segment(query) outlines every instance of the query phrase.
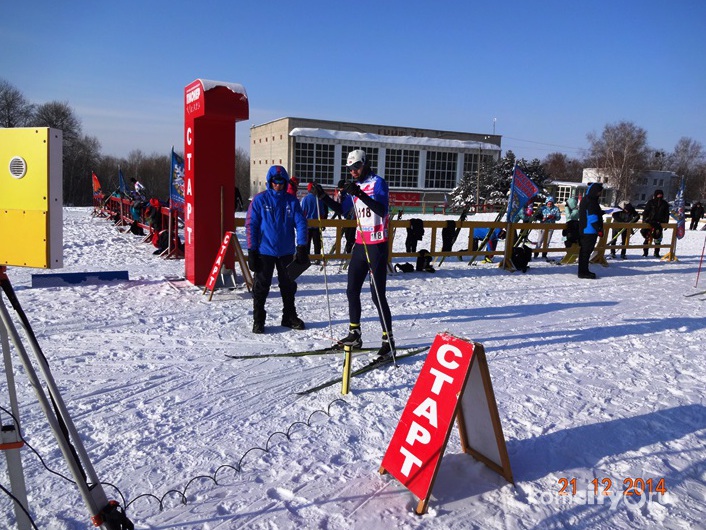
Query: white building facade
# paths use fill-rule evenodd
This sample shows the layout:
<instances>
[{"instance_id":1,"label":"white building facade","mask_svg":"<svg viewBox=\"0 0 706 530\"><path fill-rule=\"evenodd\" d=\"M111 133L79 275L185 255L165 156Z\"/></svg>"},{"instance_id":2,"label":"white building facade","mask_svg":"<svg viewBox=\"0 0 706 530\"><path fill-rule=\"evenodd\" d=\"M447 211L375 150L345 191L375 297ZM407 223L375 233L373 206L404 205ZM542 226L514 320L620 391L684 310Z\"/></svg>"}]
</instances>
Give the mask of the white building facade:
<instances>
[{"instance_id":1,"label":"white building facade","mask_svg":"<svg viewBox=\"0 0 706 530\"><path fill-rule=\"evenodd\" d=\"M350 178L345 167L347 154L354 149L365 149L374 171L385 178L390 188L392 200L412 206L414 202L431 201L441 198L458 184L465 173L477 174L479 160L487 159L497 161L500 157L501 136L367 124L350 123L287 117L250 128L251 192L255 193L264 189L266 172L272 164L282 165L302 183L315 181L326 187L334 187L342 179Z\"/></svg>"}]
</instances>

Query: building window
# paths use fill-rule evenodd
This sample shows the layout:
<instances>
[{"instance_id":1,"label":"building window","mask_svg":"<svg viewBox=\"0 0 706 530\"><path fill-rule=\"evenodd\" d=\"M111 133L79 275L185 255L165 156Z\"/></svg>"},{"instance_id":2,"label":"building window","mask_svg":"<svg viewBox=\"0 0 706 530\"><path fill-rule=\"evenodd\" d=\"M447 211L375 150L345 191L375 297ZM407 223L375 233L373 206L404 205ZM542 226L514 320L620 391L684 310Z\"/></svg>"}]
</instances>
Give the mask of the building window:
<instances>
[{"instance_id":1,"label":"building window","mask_svg":"<svg viewBox=\"0 0 706 530\"><path fill-rule=\"evenodd\" d=\"M385 166L385 178L389 186L414 188L418 188L419 158L419 150L395 149L388 148L386 151Z\"/></svg>"},{"instance_id":2,"label":"building window","mask_svg":"<svg viewBox=\"0 0 706 530\"><path fill-rule=\"evenodd\" d=\"M426 164L425 188L448 189L454 188L456 184L457 153L432 151L427 151Z\"/></svg>"},{"instance_id":3,"label":"building window","mask_svg":"<svg viewBox=\"0 0 706 530\"><path fill-rule=\"evenodd\" d=\"M478 168L477 166L479 157L477 153L465 153L464 158L463 174L466 175L470 174L474 176L477 175Z\"/></svg>"},{"instance_id":4,"label":"building window","mask_svg":"<svg viewBox=\"0 0 706 530\"><path fill-rule=\"evenodd\" d=\"M341 152L342 162L342 166L340 174L340 179L347 180L350 178L350 174L346 168L347 155L352 151L358 149L364 150L369 161L372 171L375 172L378 166L378 148L366 147L347 145L342 145Z\"/></svg>"},{"instance_id":5,"label":"building window","mask_svg":"<svg viewBox=\"0 0 706 530\"><path fill-rule=\"evenodd\" d=\"M334 145L297 142L295 156L295 170L294 174L303 182L309 182L315 180L324 185L334 185Z\"/></svg>"},{"instance_id":6,"label":"building window","mask_svg":"<svg viewBox=\"0 0 706 530\"><path fill-rule=\"evenodd\" d=\"M556 195L555 199L557 204L562 204L566 202L566 200L572 196L572 187L568 186L558 186L556 191Z\"/></svg>"}]
</instances>

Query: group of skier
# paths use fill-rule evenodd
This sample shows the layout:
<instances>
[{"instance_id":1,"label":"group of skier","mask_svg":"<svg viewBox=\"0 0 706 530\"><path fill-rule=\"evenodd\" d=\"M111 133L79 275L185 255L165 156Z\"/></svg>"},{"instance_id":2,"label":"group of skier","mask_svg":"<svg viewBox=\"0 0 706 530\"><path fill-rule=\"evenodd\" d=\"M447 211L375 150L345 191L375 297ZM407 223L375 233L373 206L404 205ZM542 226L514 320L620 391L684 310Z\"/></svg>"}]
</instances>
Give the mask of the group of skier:
<instances>
[{"instance_id":1,"label":"group of skier","mask_svg":"<svg viewBox=\"0 0 706 530\"><path fill-rule=\"evenodd\" d=\"M370 275L373 301L377 308L383 329L381 345L377 353L377 361L384 361L394 356L391 313L386 295L388 253L389 189L385 180L371 170L370 162L363 150L357 149L348 154L346 166L351 178L343 187L340 203L331 198L318 183L310 183L309 192L336 214L346 217L352 212L358 227L348 269L347 295L349 310L349 333L336 343L339 347L362 348L361 309L360 297L365 280ZM303 263L308 262L308 234L307 219L301 206L294 196L286 192L291 181L285 168L279 165L270 167L266 180L267 189L254 197L248 210L245 222L249 268L254 273L253 296L253 333L265 333L265 303L276 267L283 304L282 326L304 330L305 324L297 315L295 304L296 282L290 279L287 268L293 260Z\"/></svg>"}]
</instances>

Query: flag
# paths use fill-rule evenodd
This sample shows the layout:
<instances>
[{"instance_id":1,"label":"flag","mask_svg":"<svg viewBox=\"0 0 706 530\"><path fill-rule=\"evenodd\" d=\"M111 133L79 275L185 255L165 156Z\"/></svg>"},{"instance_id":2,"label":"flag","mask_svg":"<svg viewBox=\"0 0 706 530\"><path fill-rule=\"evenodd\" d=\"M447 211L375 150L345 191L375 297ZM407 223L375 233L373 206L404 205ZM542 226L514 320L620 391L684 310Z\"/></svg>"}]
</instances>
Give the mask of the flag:
<instances>
[{"instance_id":1,"label":"flag","mask_svg":"<svg viewBox=\"0 0 706 530\"><path fill-rule=\"evenodd\" d=\"M122 196L127 196L127 191L125 182L124 177L122 171L119 166L119 190Z\"/></svg>"},{"instance_id":2,"label":"flag","mask_svg":"<svg viewBox=\"0 0 706 530\"><path fill-rule=\"evenodd\" d=\"M539 189L516 164L513 171L513 176L508 204L507 217L508 222L515 223L518 219L526 204L538 193Z\"/></svg>"},{"instance_id":3,"label":"flag","mask_svg":"<svg viewBox=\"0 0 706 530\"><path fill-rule=\"evenodd\" d=\"M101 194L102 192L101 186L98 178L94 171L92 174L93 196Z\"/></svg>"},{"instance_id":4,"label":"flag","mask_svg":"<svg viewBox=\"0 0 706 530\"><path fill-rule=\"evenodd\" d=\"M176 208L182 213L185 199L184 196L184 159L175 153L172 147L171 158L170 181L169 190L170 188L170 208Z\"/></svg>"},{"instance_id":5,"label":"flag","mask_svg":"<svg viewBox=\"0 0 706 530\"><path fill-rule=\"evenodd\" d=\"M677 227L676 231L677 239L682 239L685 234L685 207L684 202L685 181L683 177L682 178L680 188L678 193L674 202L674 207L677 212Z\"/></svg>"}]
</instances>

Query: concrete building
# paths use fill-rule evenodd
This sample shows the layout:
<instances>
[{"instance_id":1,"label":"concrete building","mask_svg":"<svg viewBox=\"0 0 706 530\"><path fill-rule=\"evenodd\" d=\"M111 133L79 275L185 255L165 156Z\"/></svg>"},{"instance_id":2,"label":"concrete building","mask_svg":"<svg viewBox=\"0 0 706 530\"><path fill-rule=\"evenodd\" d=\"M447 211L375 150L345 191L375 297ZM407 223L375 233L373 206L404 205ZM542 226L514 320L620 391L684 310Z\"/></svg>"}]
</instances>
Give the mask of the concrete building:
<instances>
[{"instance_id":1,"label":"concrete building","mask_svg":"<svg viewBox=\"0 0 706 530\"><path fill-rule=\"evenodd\" d=\"M426 202L439 201L458 184L464 173L477 174L479 158L499 159L501 150L501 136L368 124L285 117L268 123L252 126L250 132L251 194L264 190L266 172L272 164L282 165L303 184L315 180L326 188L333 188L339 180L349 178L345 165L347 153L358 148L365 150L375 171L386 179L391 191L391 203L398 205L417 206ZM300 191L307 187L300 184Z\"/></svg>"}]
</instances>

